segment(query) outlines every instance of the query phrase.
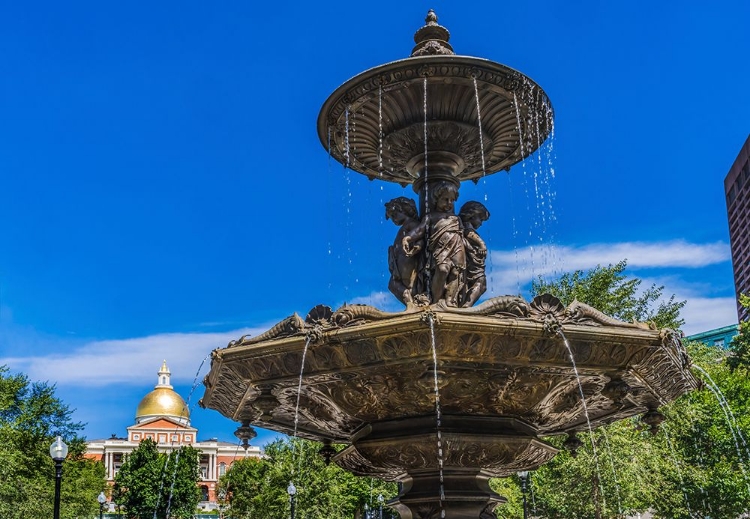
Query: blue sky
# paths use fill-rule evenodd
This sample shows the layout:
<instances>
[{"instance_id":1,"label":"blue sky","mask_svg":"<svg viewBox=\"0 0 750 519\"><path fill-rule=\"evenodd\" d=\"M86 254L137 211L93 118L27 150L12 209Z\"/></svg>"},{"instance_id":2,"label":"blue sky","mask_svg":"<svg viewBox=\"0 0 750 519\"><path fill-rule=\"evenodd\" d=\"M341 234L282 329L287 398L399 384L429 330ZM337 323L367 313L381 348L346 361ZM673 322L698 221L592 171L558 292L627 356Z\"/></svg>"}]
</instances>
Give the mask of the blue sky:
<instances>
[{"instance_id":1,"label":"blue sky","mask_svg":"<svg viewBox=\"0 0 750 519\"><path fill-rule=\"evenodd\" d=\"M369 181L330 161L316 134L317 113L328 95L347 79L371 67L408 56L428 8L435 9L457 53L495 60L527 74L547 92L555 111L555 133L542 152L525 163L461 189L460 200L483 200L493 216L480 230L491 249L488 295L527 293L531 278L628 259L631 273L687 301L684 332L694 333L736 322L723 179L750 131L748 2L464 2L432 1L360 3L335 0L322 3L191 2L127 3L5 3L0 16L0 364L55 384L90 439L124 434L139 401L153 386L163 358L169 363L177 390L188 400L199 436L233 440L234 423L196 404L210 351L246 333L257 333L296 311L302 315L316 305L364 302L395 310L399 304L387 292L386 250L397 230L383 215L383 203L396 196L414 196L409 188ZM263 431L255 443L262 444L273 436Z\"/></svg>"}]
</instances>

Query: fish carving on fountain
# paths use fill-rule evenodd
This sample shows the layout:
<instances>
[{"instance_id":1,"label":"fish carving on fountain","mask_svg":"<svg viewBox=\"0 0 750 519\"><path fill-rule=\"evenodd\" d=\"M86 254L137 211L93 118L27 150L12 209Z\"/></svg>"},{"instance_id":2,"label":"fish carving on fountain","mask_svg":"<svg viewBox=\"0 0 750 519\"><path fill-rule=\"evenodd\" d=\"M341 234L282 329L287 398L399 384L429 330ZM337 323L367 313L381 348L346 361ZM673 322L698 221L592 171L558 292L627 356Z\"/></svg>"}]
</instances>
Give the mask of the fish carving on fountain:
<instances>
[{"instance_id":1,"label":"fish carving on fountain","mask_svg":"<svg viewBox=\"0 0 750 519\"><path fill-rule=\"evenodd\" d=\"M548 293L529 301L511 294L478 301L486 290L487 246L479 231L491 212L479 201L467 201L456 211L461 183L505 170L537 151L552 130L552 108L541 87L516 70L488 60L455 54L448 33L431 10L424 26L416 32L412 56L367 70L341 85L324 103L318 119L318 137L333 159L370 178L412 187L417 199L401 196L385 203L385 217L398 227L388 251L389 289L406 309L391 313L368 305L316 306L303 317L295 313L259 336L244 336L214 351L201 405L239 422L243 437L251 436L252 425L323 442L322 455L353 473L402 483L398 497L389 503L405 519L487 519L504 499L489 488L489 479L539 467L558 453L543 437L567 434L566 446L577 448L576 433L636 415L654 430L664 418L657 408L700 385L689 369L690 362L677 334L642 323L621 322L577 300L566 306ZM350 114L357 116L357 146L350 148ZM439 390L440 420L435 420Z\"/></svg>"}]
</instances>

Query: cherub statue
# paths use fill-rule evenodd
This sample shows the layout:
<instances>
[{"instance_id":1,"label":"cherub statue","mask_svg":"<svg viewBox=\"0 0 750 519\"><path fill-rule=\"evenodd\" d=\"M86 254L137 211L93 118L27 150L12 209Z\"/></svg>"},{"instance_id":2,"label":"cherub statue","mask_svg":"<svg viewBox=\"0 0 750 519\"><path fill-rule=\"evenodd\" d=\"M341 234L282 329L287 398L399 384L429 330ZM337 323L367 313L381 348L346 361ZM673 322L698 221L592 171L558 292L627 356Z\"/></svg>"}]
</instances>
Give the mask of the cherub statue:
<instances>
[{"instance_id":1,"label":"cherub statue","mask_svg":"<svg viewBox=\"0 0 750 519\"><path fill-rule=\"evenodd\" d=\"M485 292L487 287L485 270L486 264L487 248L485 243L476 231L490 216L489 210L481 203L476 201L469 201L462 206L459 212L459 216L463 224L463 230L467 262L466 279L466 292L462 306L467 307L474 305L481 295Z\"/></svg>"},{"instance_id":2,"label":"cherub statue","mask_svg":"<svg viewBox=\"0 0 750 519\"><path fill-rule=\"evenodd\" d=\"M411 257L421 249L421 244L426 238L430 264L428 269L432 277L430 285L431 300L434 304L443 299L448 306L458 306L458 299L463 287L464 272L466 267L466 258L462 228L462 223L454 211L454 203L458 196L458 187L450 181L441 181L435 186L431 194L431 207L418 226L404 236L402 243L405 253Z\"/></svg>"},{"instance_id":3,"label":"cherub statue","mask_svg":"<svg viewBox=\"0 0 750 519\"><path fill-rule=\"evenodd\" d=\"M419 268L420 258L415 255L417 249L410 255L405 252L402 245L403 238L410 232L419 225L418 213L415 201L405 197L399 197L389 201L385 205L385 217L400 227L393 244L388 248L388 264L391 275L389 283L389 289L407 308L414 307L414 296L418 287L417 275Z\"/></svg>"}]
</instances>

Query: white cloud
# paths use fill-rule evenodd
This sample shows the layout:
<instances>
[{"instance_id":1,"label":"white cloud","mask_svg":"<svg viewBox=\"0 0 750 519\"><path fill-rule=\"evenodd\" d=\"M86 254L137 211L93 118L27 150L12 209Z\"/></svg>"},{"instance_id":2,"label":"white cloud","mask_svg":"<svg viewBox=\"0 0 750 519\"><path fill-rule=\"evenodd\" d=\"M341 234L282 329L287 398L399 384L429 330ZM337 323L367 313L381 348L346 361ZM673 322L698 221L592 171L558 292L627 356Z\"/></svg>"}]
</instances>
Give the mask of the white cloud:
<instances>
[{"instance_id":1,"label":"white cloud","mask_svg":"<svg viewBox=\"0 0 750 519\"><path fill-rule=\"evenodd\" d=\"M702 244L689 243L683 240L672 240L663 242L632 242L591 244L579 247L545 245L509 251L491 251L491 267L505 277L510 277L524 284L539 276L545 276L561 272L590 269L600 265L615 264L625 259L630 268L700 268L731 260L729 244L721 242Z\"/></svg>"},{"instance_id":2,"label":"white cloud","mask_svg":"<svg viewBox=\"0 0 750 519\"><path fill-rule=\"evenodd\" d=\"M382 310L391 311L399 311L404 309L404 305L399 302L390 292L378 291L374 291L367 295L353 298L348 304L364 304L376 307Z\"/></svg>"},{"instance_id":3,"label":"white cloud","mask_svg":"<svg viewBox=\"0 0 750 519\"><path fill-rule=\"evenodd\" d=\"M30 379L81 387L99 387L113 384L144 385L153 382L162 360L166 360L173 375L172 382L193 382L193 378L201 379L210 366L210 354L214 349L226 346L229 341L247 334L256 335L271 327L245 328L223 333L174 333L119 340L91 341L73 348L60 348L65 353L0 358L0 365L7 365L13 370L25 373Z\"/></svg>"},{"instance_id":4,"label":"white cloud","mask_svg":"<svg viewBox=\"0 0 750 519\"><path fill-rule=\"evenodd\" d=\"M736 301L734 297L710 298L693 297L688 299L686 305L682 310L681 314L685 321L683 328L684 333L687 335L695 334L737 323L738 318L736 308Z\"/></svg>"},{"instance_id":5,"label":"white cloud","mask_svg":"<svg viewBox=\"0 0 750 519\"><path fill-rule=\"evenodd\" d=\"M39 344L30 350L44 353L0 358L0 365L7 365L13 370L25 373L33 380L42 380L77 387L100 387L113 384L142 385L151 384L162 360L166 359L173 374L173 381L185 383L201 378L209 369L211 351L243 335L256 335L270 328L272 324L252 328L244 328L222 333L170 333L137 338L85 342L55 339L59 347L51 348L52 338L18 333L33 341L18 342L18 338L6 334L2 350L7 351L30 351L7 343ZM682 314L685 321L684 333L696 333L737 322L734 297L705 297L704 287L682 283L679 277L679 268L696 269L730 260L729 246L724 243L696 244L675 240L655 243L633 242L588 245L581 247L541 247L510 251L492 251L488 279L489 289L485 296L520 293L534 277L610 264L626 259L630 268L669 268L669 279L643 279L645 288L653 283L666 286L667 295L675 294L678 300L688 300ZM375 291L365 296L353 298L350 302L368 304L385 310L398 311L403 307L389 292ZM50 351L64 351L57 354Z\"/></svg>"}]
</instances>

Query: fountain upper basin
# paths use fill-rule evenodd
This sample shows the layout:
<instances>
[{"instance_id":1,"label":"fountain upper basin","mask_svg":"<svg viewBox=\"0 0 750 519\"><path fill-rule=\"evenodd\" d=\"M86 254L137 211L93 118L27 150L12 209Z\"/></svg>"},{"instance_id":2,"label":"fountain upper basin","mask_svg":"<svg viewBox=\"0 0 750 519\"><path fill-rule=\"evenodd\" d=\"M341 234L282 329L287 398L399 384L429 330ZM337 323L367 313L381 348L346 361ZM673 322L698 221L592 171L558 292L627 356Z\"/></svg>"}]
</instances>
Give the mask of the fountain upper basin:
<instances>
[{"instance_id":1,"label":"fountain upper basin","mask_svg":"<svg viewBox=\"0 0 750 519\"><path fill-rule=\"evenodd\" d=\"M321 108L317 125L320 141L334 158L351 169L369 177L407 185L415 182L423 172L426 152L428 165L432 154L450 152L462 160L451 172L457 181L476 180L484 175L507 169L532 153L545 141L552 129L553 113L548 97L538 85L525 75L507 66L481 58L453 55L426 55L399 60L370 69L350 79L333 92Z\"/></svg>"}]
</instances>

